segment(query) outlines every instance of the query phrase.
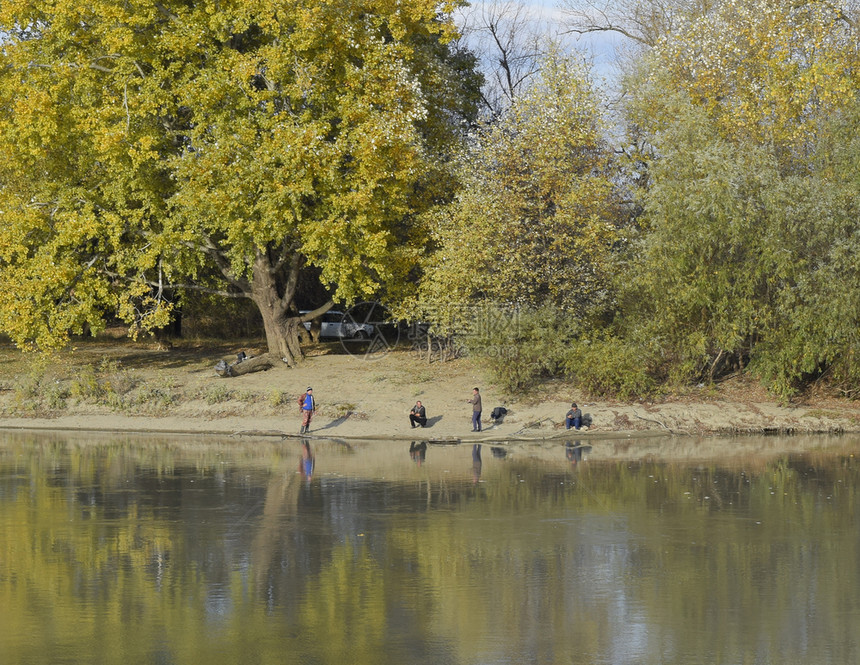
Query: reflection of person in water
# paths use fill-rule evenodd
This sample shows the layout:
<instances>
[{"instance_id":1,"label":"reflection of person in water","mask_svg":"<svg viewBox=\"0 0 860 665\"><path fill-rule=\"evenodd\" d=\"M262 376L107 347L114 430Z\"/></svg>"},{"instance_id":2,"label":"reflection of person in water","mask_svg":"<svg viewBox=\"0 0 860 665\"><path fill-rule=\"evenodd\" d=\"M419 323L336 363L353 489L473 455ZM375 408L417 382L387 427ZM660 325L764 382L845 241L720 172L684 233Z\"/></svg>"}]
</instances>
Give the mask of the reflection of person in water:
<instances>
[{"instance_id":1,"label":"reflection of person in water","mask_svg":"<svg viewBox=\"0 0 860 665\"><path fill-rule=\"evenodd\" d=\"M481 448L481 444L474 444L472 450L472 467L473 483L477 483L480 478L482 469Z\"/></svg>"},{"instance_id":2,"label":"reflection of person in water","mask_svg":"<svg viewBox=\"0 0 860 665\"><path fill-rule=\"evenodd\" d=\"M309 481L313 475L315 460L313 453L312 453L309 441L303 440L301 444L301 458L299 464L299 470L302 477Z\"/></svg>"},{"instance_id":3,"label":"reflection of person in water","mask_svg":"<svg viewBox=\"0 0 860 665\"><path fill-rule=\"evenodd\" d=\"M580 441L577 441L573 444L569 441L565 443L565 453L566 457L572 464L576 464L581 461L583 448Z\"/></svg>"},{"instance_id":4,"label":"reflection of person in water","mask_svg":"<svg viewBox=\"0 0 860 665\"><path fill-rule=\"evenodd\" d=\"M411 459L420 467L426 458L427 443L423 441L419 442L413 441L410 445L409 452Z\"/></svg>"}]
</instances>

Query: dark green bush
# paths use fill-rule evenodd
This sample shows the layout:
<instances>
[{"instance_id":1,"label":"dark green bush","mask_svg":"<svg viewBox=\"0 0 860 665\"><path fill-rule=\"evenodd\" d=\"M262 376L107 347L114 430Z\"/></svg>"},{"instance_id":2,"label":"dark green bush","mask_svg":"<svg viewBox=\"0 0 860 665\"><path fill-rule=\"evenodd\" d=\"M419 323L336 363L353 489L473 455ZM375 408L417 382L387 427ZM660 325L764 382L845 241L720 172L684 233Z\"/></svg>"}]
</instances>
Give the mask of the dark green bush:
<instances>
[{"instance_id":1,"label":"dark green bush","mask_svg":"<svg viewBox=\"0 0 860 665\"><path fill-rule=\"evenodd\" d=\"M568 350L565 365L567 376L574 381L586 392L593 395L611 395L626 399L633 397L652 395L660 391L661 383L657 377L658 360L655 353L643 345L618 338L604 332L598 332L586 339L580 339L573 342Z\"/></svg>"},{"instance_id":2,"label":"dark green bush","mask_svg":"<svg viewBox=\"0 0 860 665\"><path fill-rule=\"evenodd\" d=\"M503 390L511 394L531 388L543 379L564 375L568 347L575 336L580 324L569 315L549 306L532 309L476 308L471 333L461 337L471 356L482 359L493 381Z\"/></svg>"}]
</instances>

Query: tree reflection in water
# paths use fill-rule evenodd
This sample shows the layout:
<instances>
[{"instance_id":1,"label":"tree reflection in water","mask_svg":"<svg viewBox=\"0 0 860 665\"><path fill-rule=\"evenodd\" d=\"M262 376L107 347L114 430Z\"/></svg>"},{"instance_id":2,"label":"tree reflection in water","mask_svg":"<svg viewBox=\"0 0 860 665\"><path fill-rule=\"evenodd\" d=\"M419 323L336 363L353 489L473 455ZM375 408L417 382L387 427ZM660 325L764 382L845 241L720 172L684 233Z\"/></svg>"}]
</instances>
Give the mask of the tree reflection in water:
<instances>
[{"instance_id":1,"label":"tree reflection in water","mask_svg":"<svg viewBox=\"0 0 860 665\"><path fill-rule=\"evenodd\" d=\"M689 462L599 458L614 442L515 444L495 441L484 460L481 445L432 445L410 444L408 459L398 442L266 441L156 440L130 437L99 441L59 436L8 436L0 445L0 647L3 662L280 662L287 653L291 662L558 662L583 663L858 662L855 618L860 614L858 441L849 439L811 453L735 455Z\"/></svg>"}]
</instances>

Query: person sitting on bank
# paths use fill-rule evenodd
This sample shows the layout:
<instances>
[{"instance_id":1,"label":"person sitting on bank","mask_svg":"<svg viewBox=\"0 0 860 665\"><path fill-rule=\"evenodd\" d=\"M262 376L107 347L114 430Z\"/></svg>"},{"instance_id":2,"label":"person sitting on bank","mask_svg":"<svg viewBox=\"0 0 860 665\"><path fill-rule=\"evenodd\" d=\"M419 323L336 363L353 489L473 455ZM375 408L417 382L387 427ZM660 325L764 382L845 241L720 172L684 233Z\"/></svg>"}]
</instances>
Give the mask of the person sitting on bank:
<instances>
[{"instance_id":1,"label":"person sitting on bank","mask_svg":"<svg viewBox=\"0 0 860 665\"><path fill-rule=\"evenodd\" d=\"M567 412L565 420L566 429L570 429L572 427L577 430L581 429L582 421L582 413L575 402L571 404L571 409Z\"/></svg>"},{"instance_id":2,"label":"person sitting on bank","mask_svg":"<svg viewBox=\"0 0 860 665\"><path fill-rule=\"evenodd\" d=\"M425 427L427 422L425 407L422 405L421 401L417 401L415 405L410 412L409 416L411 427L415 428L416 426Z\"/></svg>"}]
</instances>

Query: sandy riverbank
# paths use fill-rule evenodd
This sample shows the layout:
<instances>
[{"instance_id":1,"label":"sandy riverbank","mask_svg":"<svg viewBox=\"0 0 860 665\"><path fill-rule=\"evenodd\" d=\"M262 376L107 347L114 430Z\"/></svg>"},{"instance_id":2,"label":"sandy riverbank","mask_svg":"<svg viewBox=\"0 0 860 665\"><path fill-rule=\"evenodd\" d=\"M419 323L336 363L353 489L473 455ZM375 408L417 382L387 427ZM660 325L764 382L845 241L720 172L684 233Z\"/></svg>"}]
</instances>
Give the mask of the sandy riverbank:
<instances>
[{"instance_id":1,"label":"sandy riverbank","mask_svg":"<svg viewBox=\"0 0 860 665\"><path fill-rule=\"evenodd\" d=\"M789 405L780 404L748 384L725 384L717 388L652 402L592 401L573 386L552 381L526 395L509 397L488 382L482 370L467 359L427 364L410 352L392 353L373 361L345 354L322 353L308 357L297 369L284 366L229 379L218 378L212 369L218 358L194 359L166 351L152 351L146 362L126 363L124 372L133 377L138 390L155 385L172 395L170 404L142 403L123 408L70 397L62 408L49 411L26 411L16 406L16 392L8 388L0 394L0 428L23 429L276 435L298 435L299 414L293 398L312 385L319 407L311 428L313 436L361 439L412 439L419 433L409 427L408 412L417 399L427 407L428 425L420 434L427 439L491 440L496 439L569 439L562 422L572 400L593 420L591 429L577 433L577 438L748 433L817 433L860 432L860 405L853 401L821 399ZM477 385L483 396L484 432L471 433L469 396ZM504 405L509 411L502 422L494 425L488 417L494 406ZM63 380L73 381L75 369Z\"/></svg>"}]
</instances>

